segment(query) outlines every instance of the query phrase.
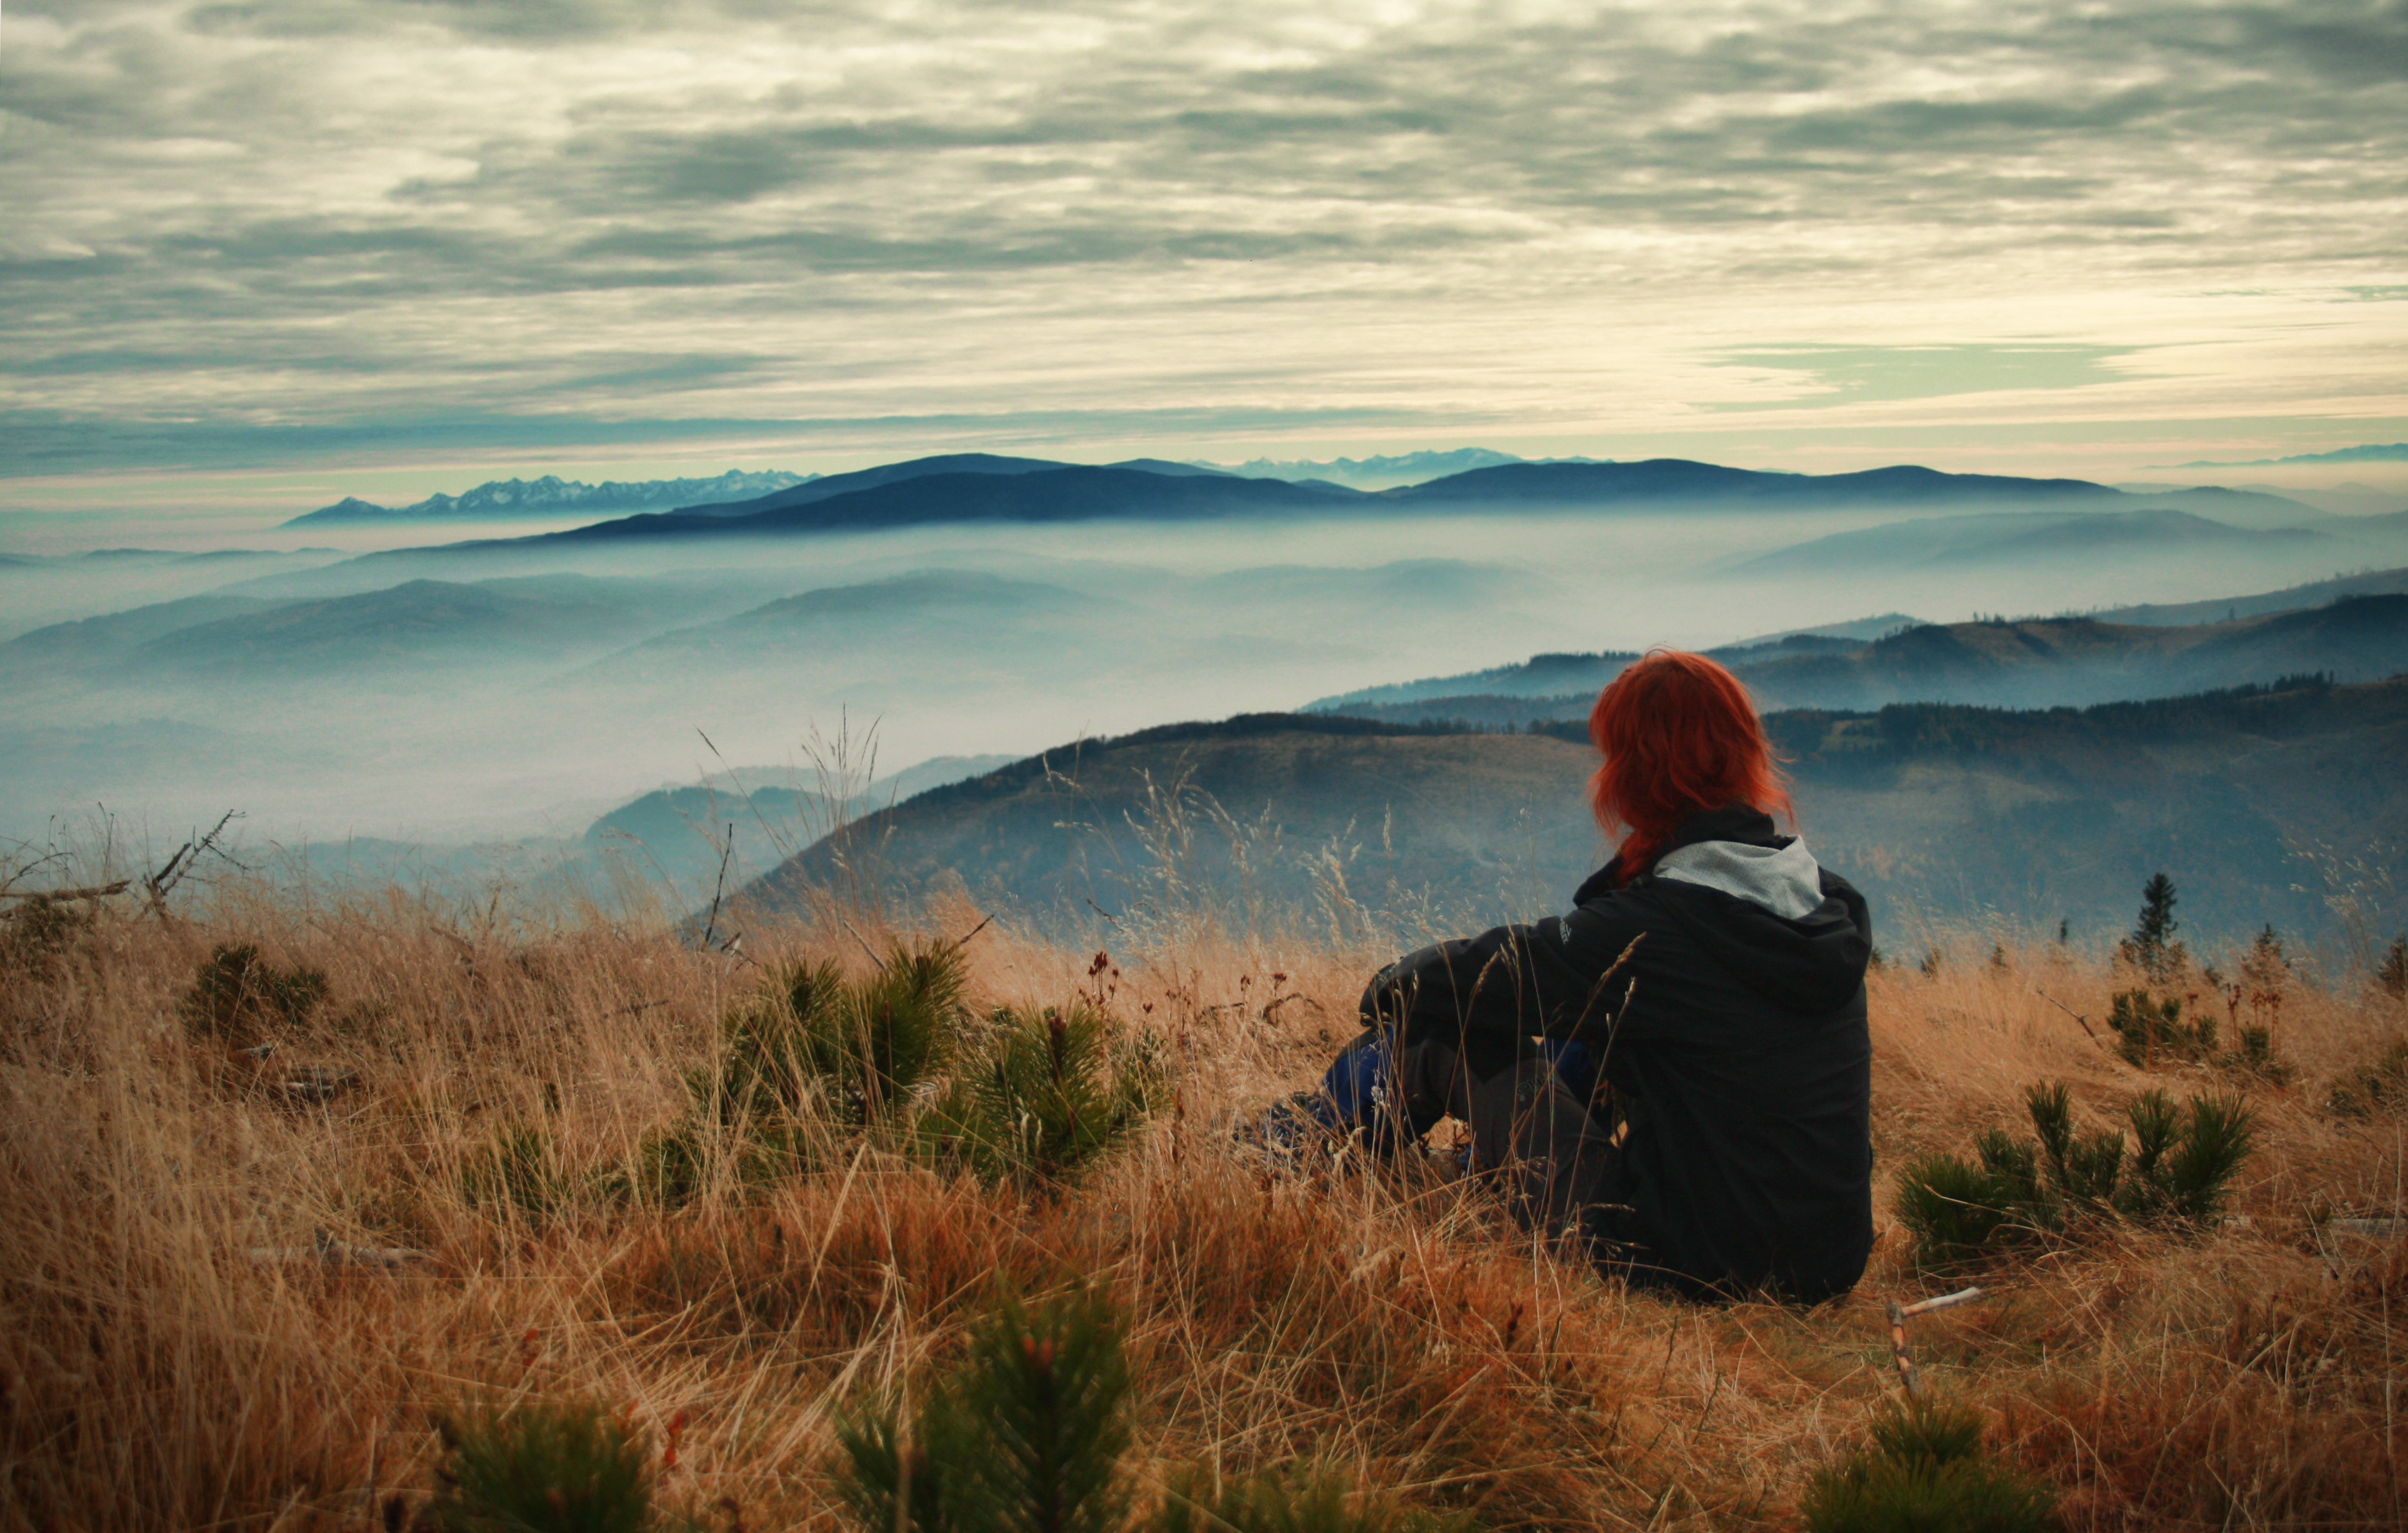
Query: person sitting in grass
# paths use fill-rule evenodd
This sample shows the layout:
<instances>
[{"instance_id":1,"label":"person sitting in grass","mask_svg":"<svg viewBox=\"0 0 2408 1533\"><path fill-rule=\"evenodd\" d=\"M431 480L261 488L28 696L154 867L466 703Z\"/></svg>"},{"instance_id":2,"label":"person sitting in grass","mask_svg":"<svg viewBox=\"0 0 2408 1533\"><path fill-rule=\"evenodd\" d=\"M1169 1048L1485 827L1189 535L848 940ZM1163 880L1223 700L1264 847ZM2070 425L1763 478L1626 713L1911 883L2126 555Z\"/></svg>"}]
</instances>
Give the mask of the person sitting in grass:
<instances>
[{"instance_id":1,"label":"person sitting in grass","mask_svg":"<svg viewBox=\"0 0 2408 1533\"><path fill-rule=\"evenodd\" d=\"M1607 865L1580 886L1569 914L1433 945L1397 960L1371 979L1361 1002L1365 1030L1333 1063L1318 1090L1273 1110L1270 1138L1291 1147L1315 1125L1393 1153L1451 1116L1469 1127L1469 1165L1503 1183L1525 1220L1552 1239L1570 1239L1638 1285L1710 1297L1758 1293L1812 1303L1847 1292L1860 1279L1871 1244L1869 1039L1865 985L1872 938L1865 898L1774 824L1773 813L1795 814L1745 688L1723 667L1698 654L1655 651L1605 687L1590 715L1589 735L1602 756L1587 795L1597 820L1620 844Z\"/></svg>"}]
</instances>

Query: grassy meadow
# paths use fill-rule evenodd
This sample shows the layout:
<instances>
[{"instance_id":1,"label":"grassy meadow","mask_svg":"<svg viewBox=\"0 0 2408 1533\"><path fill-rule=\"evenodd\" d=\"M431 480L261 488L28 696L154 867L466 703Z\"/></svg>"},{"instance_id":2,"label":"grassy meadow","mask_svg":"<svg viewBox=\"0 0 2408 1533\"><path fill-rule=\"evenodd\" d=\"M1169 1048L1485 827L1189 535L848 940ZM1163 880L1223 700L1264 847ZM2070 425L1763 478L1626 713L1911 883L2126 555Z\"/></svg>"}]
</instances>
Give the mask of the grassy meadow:
<instances>
[{"instance_id":1,"label":"grassy meadow","mask_svg":"<svg viewBox=\"0 0 2408 1533\"><path fill-rule=\"evenodd\" d=\"M1871 979L1880 1245L1856 1295L1811 1311L1756 1302L1709 1309L1635 1294L1521 1235L1486 1194L1424 1165L1277 1174L1233 1141L1237 1121L1314 1079L1391 945L1324 936L1245 937L1198 922L1104 949L1066 950L943 907L902 932L864 903L700 945L673 923L583 910L543 924L401 895L331 901L225 886L150 907L140 891L65 904L10 899L0 944L0 1527L22 1529L399 1527L437 1489L446 1418L535 1400L596 1402L645 1440L662 1504L730 1530L846 1527L831 1469L839 1413L858 1402L925 1387L1006 1280L1030 1294L1089 1279L1122 1315L1132 1383L1130 1494L1305 1460L1487 1527L1789 1527L1813 1473L1856 1446L1899 1386L1884 1305L1979 1282L1985 1297L1915 1320L1912 1338L1927 1385L1980 1411L1993 1454L2054 1489L2070 1529L2400 1526L2408 1246L2385 1221L2405 1213L2398 1082L2377 1076L2339 1113L2331 1092L2401 1038L2408 1009L2372 978L2257 966L2230 1020L2268 1025L2280 1069L2242 1076L2210 1059L2121 1058L2104 1019L2136 974L2109 957L1968 935L1893 959ZM1092 1157L992 1174L894 1129L929 1093L865 1115L804 1103L774 1159L710 1100L769 976L807 958L865 981L912 942L959 944L963 1016L1082 1017L1155 1073L1140 1111ZM2224 1217L2202 1230L2109 1219L2073 1225L1967 1272L1922 1273L1889 1200L1899 1166L2022 1120L2027 1087L2062 1081L2086 1128L2115 1124L2135 1092L2245 1089L2258 1131Z\"/></svg>"}]
</instances>

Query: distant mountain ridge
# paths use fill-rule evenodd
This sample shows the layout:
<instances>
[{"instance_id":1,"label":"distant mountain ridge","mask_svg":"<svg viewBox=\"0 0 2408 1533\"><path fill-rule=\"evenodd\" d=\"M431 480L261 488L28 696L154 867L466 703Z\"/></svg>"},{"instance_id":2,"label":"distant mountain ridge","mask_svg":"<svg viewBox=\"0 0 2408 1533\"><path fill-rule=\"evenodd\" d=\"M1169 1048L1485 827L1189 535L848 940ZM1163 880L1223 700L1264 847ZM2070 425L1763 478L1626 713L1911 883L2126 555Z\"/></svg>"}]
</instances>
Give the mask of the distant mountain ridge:
<instances>
[{"instance_id":1,"label":"distant mountain ridge","mask_svg":"<svg viewBox=\"0 0 2408 1533\"><path fill-rule=\"evenodd\" d=\"M2340 595L2321 605L2200 623L2112 622L2101 616L1913 624L1868 640L1809 632L1705 652L1735 672L1764 709L1863 709L1907 703L2016 707L2083 706L2265 682L2286 676L2319 672L2352 683L2408 673L2408 595L2396 592ZM1541 654L1516 666L1360 690L1310 703L1303 711L1407 724L1452 722L1494 728L1584 717L1598 689L1640 657L1631 652ZM2408 570L2395 572L2394 586L2408 586ZM2200 606L2238 609L2239 599Z\"/></svg>"},{"instance_id":2,"label":"distant mountain ridge","mask_svg":"<svg viewBox=\"0 0 2408 1533\"><path fill-rule=\"evenodd\" d=\"M1296 480L1317 480L1368 492L1412 484L1473 469L1530 462L1515 455L1478 447L1445 451L1418 451L1396 455L1375 455L1358 459L1340 456L1329 461L1254 459L1237 466L1196 461L1194 466L1250 477ZM1587 462L1595 460L1575 458L1556 461Z\"/></svg>"},{"instance_id":3,"label":"distant mountain ridge","mask_svg":"<svg viewBox=\"0 0 2408 1533\"><path fill-rule=\"evenodd\" d=\"M1618 509L1805 509L1868 507L2094 511L2183 508L2194 501L2257 521L2318 520L2326 514L2277 496L2210 489L2136 496L2087 480L1954 474L1911 466L1825 476L1748 470L1690 461L1507 463L1398 488L1368 493L1324 480L1254 478L1152 460L1092 466L982 454L950 454L836 476L746 500L626 518L482 546L729 535L810 535L953 523L1058 523L1108 519L1180 521L1226 516L1372 511L1551 511Z\"/></svg>"},{"instance_id":4,"label":"distant mountain ridge","mask_svg":"<svg viewBox=\"0 0 2408 1533\"><path fill-rule=\"evenodd\" d=\"M407 507L390 508L351 496L291 520L282 525L414 521L502 520L566 514L627 513L754 498L819 478L784 471L750 472L732 470L713 478L589 484L548 475L530 480L516 479L482 483L456 496L439 493Z\"/></svg>"}]
</instances>

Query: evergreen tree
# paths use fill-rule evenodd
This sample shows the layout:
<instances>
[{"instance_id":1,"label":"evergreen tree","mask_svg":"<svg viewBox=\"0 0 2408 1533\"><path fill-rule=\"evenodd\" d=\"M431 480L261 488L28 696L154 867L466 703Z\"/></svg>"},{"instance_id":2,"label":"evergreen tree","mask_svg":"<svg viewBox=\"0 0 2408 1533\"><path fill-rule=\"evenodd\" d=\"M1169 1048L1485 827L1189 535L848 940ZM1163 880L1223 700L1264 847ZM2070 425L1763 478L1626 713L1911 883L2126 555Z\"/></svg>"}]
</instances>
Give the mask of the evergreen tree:
<instances>
[{"instance_id":1,"label":"evergreen tree","mask_svg":"<svg viewBox=\"0 0 2408 1533\"><path fill-rule=\"evenodd\" d=\"M2144 887L2143 905L2131 935L2121 945L2123 956L2155 979L2161 980L2179 964L2184 950L2172 938L2181 923L2172 915L2178 898L2173 881L2162 870L2153 875Z\"/></svg>"}]
</instances>

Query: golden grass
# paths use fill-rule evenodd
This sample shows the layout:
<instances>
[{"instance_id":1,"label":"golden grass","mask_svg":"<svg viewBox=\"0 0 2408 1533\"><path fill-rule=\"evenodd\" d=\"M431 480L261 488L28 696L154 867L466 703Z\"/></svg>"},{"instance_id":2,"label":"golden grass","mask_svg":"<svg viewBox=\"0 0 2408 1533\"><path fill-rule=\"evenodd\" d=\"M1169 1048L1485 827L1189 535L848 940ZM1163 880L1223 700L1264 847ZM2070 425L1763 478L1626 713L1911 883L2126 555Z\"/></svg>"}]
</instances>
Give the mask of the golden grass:
<instances>
[{"instance_id":1,"label":"golden grass","mask_svg":"<svg viewBox=\"0 0 2408 1533\"><path fill-rule=\"evenodd\" d=\"M979 1003L1061 1001L1083 988L1164 1039L1178 1067L1178 1107L1138 1144L1056 1198L986 1190L864 1152L750 1197L730 1187L674 1213L588 1196L546 1217L471 1203L462 1171L510 1125L543 1124L565 1168L606 1172L681 1110L683 1073L710 1060L719 1013L755 981L749 963L592 914L541 931L492 929L395 896L347 907L226 898L206 921L108 914L54 961L15 951L0 988L0 1524L9 1528L361 1527L385 1497L429 1487L437 1415L464 1405L560 1393L610 1401L662 1444L680 1420L669 1497L752 1530L836 1526L825 1471L833 1407L945 1354L1000 1272L1037 1285L1073 1272L1102 1277L1130 1317L1143 1476L1198 1461L1224 1474L1313 1454L1498 1527L1782 1526L1807 1471L1857 1439L1868 1411L1894 1391L1881 1302L1928 1291L1890 1226L1856 1296L1811 1312L1757 1303L1707 1310L1638 1296L1527 1243L1475 1193L1402 1175L1273 1182L1231 1147L1232 1116L1309 1082L1352 1025L1360 979L1389 952L1195 936L1093 960L991 926L968 946ZM2198 1239L2142 1231L2020 1262L1985 1278L1992 1297L1917 1322L1928 1378L1983 1408L2003 1450L2061 1488L2072 1528L2401 1526L2400 1382L2408 1256L2401 1242L2318 1231L2311 1213L2401 1214L2401 1125L2336 1123L2316 1110L2326 1082L2401 1031L2397 1001L2291 985L2277 1039L2300 1082L2259 1091L2265 1146L2245 1170L2234 1224ZM1990 955L1970 939L1930 976L1893 966L1872 980L1880 1166L2018 1120L2026 1084L2064 1078L2093 1123L2146 1082L2037 990L2100 1026L2115 972L2044 947ZM270 1064L356 1071L360 1089L319 1109L280 1103L246 1063L187 1039L176 1003L213 944L233 939L326 971L330 998ZM752 935L749 946L853 962L887 934L838 925ZM325 1244L424 1252L395 1268L320 1257ZM2176 1095L2206 1079L2197 1067L2159 1072Z\"/></svg>"}]
</instances>

